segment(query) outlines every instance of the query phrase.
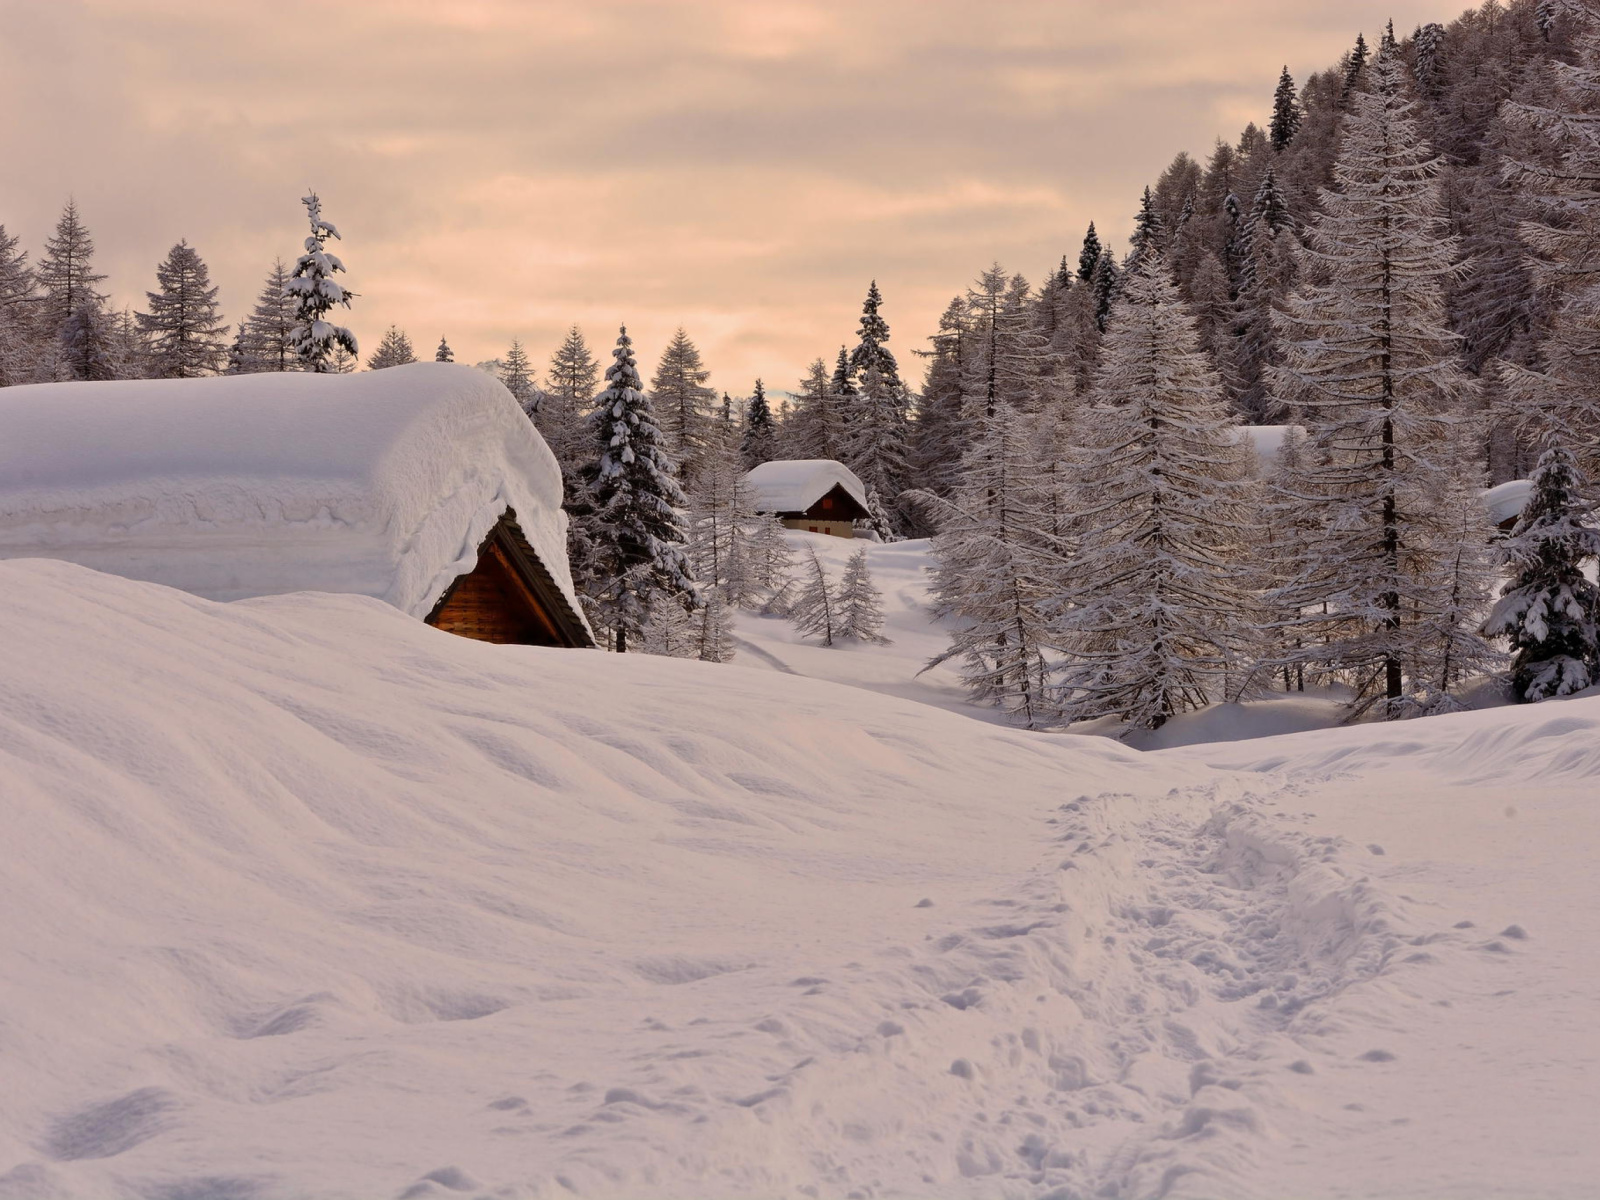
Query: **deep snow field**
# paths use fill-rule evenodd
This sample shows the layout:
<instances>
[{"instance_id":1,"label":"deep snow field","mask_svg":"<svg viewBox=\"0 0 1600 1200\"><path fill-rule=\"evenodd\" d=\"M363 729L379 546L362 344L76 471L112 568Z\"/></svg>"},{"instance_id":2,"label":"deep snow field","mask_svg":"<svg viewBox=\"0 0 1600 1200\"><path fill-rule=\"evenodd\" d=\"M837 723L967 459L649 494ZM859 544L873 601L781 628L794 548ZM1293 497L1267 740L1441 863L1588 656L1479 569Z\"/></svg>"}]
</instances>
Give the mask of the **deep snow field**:
<instances>
[{"instance_id":1,"label":"deep snow field","mask_svg":"<svg viewBox=\"0 0 1600 1200\"><path fill-rule=\"evenodd\" d=\"M375 600L306 594L220 604L58 562L0 561L8 612L0 664L0 1200L365 1200L390 1197L829 1198L1576 1198L1596 1195L1600 1098L1600 934L1596 927L1600 698L1143 752L1098 737L1023 733L971 718L951 671L905 678L943 639L917 619L917 547L873 548L895 648L830 650L795 644L782 623L742 617L735 665L478 644L435 631Z\"/></svg>"}]
</instances>

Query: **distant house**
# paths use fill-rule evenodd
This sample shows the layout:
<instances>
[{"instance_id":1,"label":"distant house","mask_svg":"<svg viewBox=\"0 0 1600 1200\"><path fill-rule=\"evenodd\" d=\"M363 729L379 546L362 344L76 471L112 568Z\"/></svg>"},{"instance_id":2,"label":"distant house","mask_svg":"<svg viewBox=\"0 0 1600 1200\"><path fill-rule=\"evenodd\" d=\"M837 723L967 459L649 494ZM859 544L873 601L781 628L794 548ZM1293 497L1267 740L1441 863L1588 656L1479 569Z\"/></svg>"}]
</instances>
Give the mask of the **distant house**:
<instances>
[{"instance_id":1,"label":"distant house","mask_svg":"<svg viewBox=\"0 0 1600 1200\"><path fill-rule=\"evenodd\" d=\"M484 641L574 647L595 645L570 585L559 468L547 447L499 381L465 365L423 363L351 375L262 374L220 378L53 384L0 389L0 558L50 557L224 601L303 591L371 596L442 629Z\"/></svg>"},{"instance_id":2,"label":"distant house","mask_svg":"<svg viewBox=\"0 0 1600 1200\"><path fill-rule=\"evenodd\" d=\"M814 459L772 461L759 465L746 475L746 482L755 494L757 511L776 515L785 527L849 538L854 537L854 522L869 517L866 490L855 474L836 461Z\"/></svg>"},{"instance_id":3,"label":"distant house","mask_svg":"<svg viewBox=\"0 0 1600 1200\"><path fill-rule=\"evenodd\" d=\"M1481 498L1497 528L1505 532L1510 532L1518 521L1531 495L1533 483L1526 479L1514 479L1485 490L1481 494Z\"/></svg>"}]
</instances>

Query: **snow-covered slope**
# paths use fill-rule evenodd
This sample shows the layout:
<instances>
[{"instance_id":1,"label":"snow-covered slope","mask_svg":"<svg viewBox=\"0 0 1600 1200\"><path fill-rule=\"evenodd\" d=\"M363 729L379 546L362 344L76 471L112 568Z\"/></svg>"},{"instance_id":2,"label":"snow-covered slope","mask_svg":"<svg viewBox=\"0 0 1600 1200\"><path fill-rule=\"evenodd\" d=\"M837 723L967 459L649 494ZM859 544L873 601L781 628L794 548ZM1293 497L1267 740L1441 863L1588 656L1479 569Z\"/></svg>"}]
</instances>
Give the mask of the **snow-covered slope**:
<instances>
[{"instance_id":1,"label":"snow-covered slope","mask_svg":"<svg viewBox=\"0 0 1600 1200\"><path fill-rule=\"evenodd\" d=\"M0 653L0 777L6 859L0 878L0 1197L143 1200L417 1197L1053 1197L1584 1196L1600 1158L1573 1126L1595 1108L1593 887L1587 865L1600 704L1589 701L1146 756L1103 739L1024 735L870 691L731 666L472 643L433 630L372 599L304 594L222 604L56 562L0 562L8 625Z\"/></svg>"}]
</instances>

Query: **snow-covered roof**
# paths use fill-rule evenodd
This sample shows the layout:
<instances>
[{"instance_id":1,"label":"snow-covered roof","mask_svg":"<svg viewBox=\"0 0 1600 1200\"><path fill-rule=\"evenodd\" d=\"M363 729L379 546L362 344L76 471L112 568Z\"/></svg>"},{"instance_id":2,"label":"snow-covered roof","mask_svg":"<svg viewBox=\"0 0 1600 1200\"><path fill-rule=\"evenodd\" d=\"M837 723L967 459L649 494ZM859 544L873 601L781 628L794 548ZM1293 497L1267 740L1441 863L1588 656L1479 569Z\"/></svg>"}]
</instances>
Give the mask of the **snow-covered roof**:
<instances>
[{"instance_id":1,"label":"snow-covered roof","mask_svg":"<svg viewBox=\"0 0 1600 1200\"><path fill-rule=\"evenodd\" d=\"M422 363L353 375L257 374L221 378L50 384L0 389L0 558L50 557L224 601L307 590L368 595L424 618L453 580L474 568L480 543L508 508L574 611L559 466L502 384L466 365Z\"/></svg>"},{"instance_id":2,"label":"snow-covered roof","mask_svg":"<svg viewBox=\"0 0 1600 1200\"><path fill-rule=\"evenodd\" d=\"M757 466L746 475L746 481L756 494L758 512L804 512L835 487L840 486L864 509L868 508L866 488L854 473L837 461L819 459L770 461Z\"/></svg>"},{"instance_id":3,"label":"snow-covered roof","mask_svg":"<svg viewBox=\"0 0 1600 1200\"><path fill-rule=\"evenodd\" d=\"M1520 516L1532 491L1532 481L1525 479L1514 479L1481 492L1481 499L1496 525Z\"/></svg>"}]
</instances>

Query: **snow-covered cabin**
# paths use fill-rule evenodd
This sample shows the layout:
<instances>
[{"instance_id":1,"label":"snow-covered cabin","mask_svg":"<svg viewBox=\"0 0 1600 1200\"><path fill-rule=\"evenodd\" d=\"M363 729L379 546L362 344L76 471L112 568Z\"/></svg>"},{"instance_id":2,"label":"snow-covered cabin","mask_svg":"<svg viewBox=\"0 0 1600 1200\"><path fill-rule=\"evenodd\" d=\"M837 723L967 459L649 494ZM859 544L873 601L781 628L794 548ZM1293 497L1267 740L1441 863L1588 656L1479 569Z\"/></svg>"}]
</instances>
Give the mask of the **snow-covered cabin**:
<instances>
[{"instance_id":1,"label":"snow-covered cabin","mask_svg":"<svg viewBox=\"0 0 1600 1200\"><path fill-rule=\"evenodd\" d=\"M838 461L811 459L770 461L759 465L746 474L745 480L755 496L757 512L775 514L786 527L850 538L854 536L854 521L869 517L866 490L859 478Z\"/></svg>"},{"instance_id":2,"label":"snow-covered cabin","mask_svg":"<svg viewBox=\"0 0 1600 1200\"><path fill-rule=\"evenodd\" d=\"M1532 482L1527 479L1514 479L1485 490L1481 494L1481 498L1492 520L1500 530L1508 532L1514 527L1527 504L1532 492Z\"/></svg>"},{"instance_id":3,"label":"snow-covered cabin","mask_svg":"<svg viewBox=\"0 0 1600 1200\"><path fill-rule=\"evenodd\" d=\"M422 363L354 375L260 374L221 378L48 384L0 389L0 558L54 558L224 601L305 590L373 596L442 629L484 641L577 647L595 644L574 596L568 566L560 473L553 456L501 383L468 365Z\"/></svg>"}]
</instances>

